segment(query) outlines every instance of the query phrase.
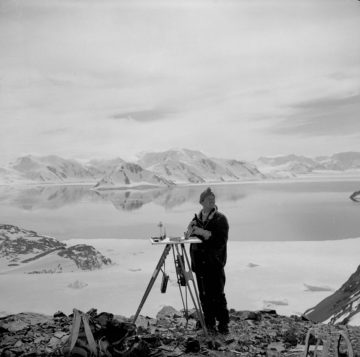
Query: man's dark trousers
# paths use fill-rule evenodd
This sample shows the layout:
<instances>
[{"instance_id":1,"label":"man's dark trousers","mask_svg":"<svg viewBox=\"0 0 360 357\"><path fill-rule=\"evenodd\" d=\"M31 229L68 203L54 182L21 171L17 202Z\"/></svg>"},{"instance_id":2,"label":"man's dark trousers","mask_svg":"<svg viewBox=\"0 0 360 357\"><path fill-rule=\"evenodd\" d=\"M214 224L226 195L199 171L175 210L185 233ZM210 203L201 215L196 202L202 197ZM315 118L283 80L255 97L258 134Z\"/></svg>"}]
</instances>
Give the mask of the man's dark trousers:
<instances>
[{"instance_id":1,"label":"man's dark trousers","mask_svg":"<svg viewBox=\"0 0 360 357\"><path fill-rule=\"evenodd\" d=\"M200 271L196 273L197 283L199 290L199 295L204 315L206 326L209 328L213 328L216 324L217 319L220 327L229 324L229 313L227 307L227 303L224 291L225 281L226 281L224 269L222 268L217 268L215 269L210 269L207 271Z\"/></svg>"}]
</instances>

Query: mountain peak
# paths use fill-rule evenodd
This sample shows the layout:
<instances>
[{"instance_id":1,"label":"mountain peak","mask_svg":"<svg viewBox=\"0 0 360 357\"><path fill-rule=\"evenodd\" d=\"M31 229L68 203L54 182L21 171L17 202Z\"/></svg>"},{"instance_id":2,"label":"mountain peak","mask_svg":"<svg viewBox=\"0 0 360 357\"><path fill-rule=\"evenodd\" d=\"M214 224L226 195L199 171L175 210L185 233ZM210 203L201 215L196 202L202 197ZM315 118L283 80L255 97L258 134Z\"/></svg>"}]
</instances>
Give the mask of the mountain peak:
<instances>
[{"instance_id":1,"label":"mountain peak","mask_svg":"<svg viewBox=\"0 0 360 357\"><path fill-rule=\"evenodd\" d=\"M188 162L193 160L202 158L206 158L206 155L199 151L192 150L183 148L179 149L170 149L165 151L159 152L145 152L140 155L138 161L143 167L147 168L151 166L160 162L169 161Z\"/></svg>"},{"instance_id":2,"label":"mountain peak","mask_svg":"<svg viewBox=\"0 0 360 357\"><path fill-rule=\"evenodd\" d=\"M162 152L153 152L143 153L139 160L139 164L147 169L152 171L161 176L176 183L193 183L216 182L238 181L246 179L251 180L265 178L254 166L243 162L225 159L214 159L207 156L200 151L187 149L172 149Z\"/></svg>"},{"instance_id":3,"label":"mountain peak","mask_svg":"<svg viewBox=\"0 0 360 357\"><path fill-rule=\"evenodd\" d=\"M39 165L35 156L31 155L25 155L27 156L23 156L16 159L15 162L10 164L10 167L20 171L30 170L39 167Z\"/></svg>"}]
</instances>

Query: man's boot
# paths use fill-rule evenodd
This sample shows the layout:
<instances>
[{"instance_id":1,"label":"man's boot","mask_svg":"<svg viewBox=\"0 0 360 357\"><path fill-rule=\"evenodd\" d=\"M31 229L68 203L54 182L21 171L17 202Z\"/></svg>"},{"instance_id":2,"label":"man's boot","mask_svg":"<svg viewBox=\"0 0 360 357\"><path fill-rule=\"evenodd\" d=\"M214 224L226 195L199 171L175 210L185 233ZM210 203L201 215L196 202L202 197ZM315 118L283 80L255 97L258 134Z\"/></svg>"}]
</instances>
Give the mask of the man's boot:
<instances>
[{"instance_id":1,"label":"man's boot","mask_svg":"<svg viewBox=\"0 0 360 357\"><path fill-rule=\"evenodd\" d=\"M219 333L224 334L224 335L229 334L229 330L228 325L230 320L229 315L227 308L223 308L218 319L219 323L218 325L218 329Z\"/></svg>"},{"instance_id":2,"label":"man's boot","mask_svg":"<svg viewBox=\"0 0 360 357\"><path fill-rule=\"evenodd\" d=\"M218 328L218 332L224 335L230 334L229 333L229 328L227 323L219 323Z\"/></svg>"}]
</instances>

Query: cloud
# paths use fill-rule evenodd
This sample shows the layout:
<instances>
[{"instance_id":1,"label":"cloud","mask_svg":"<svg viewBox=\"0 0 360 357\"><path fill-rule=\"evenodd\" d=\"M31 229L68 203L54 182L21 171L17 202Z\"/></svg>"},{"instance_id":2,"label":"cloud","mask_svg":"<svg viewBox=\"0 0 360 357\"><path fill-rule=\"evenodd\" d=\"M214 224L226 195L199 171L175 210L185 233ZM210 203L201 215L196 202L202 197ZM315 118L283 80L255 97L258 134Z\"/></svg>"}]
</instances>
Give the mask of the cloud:
<instances>
[{"instance_id":1,"label":"cloud","mask_svg":"<svg viewBox=\"0 0 360 357\"><path fill-rule=\"evenodd\" d=\"M123 119L134 120L140 122L146 122L160 120L168 118L171 113L170 111L158 109L153 109L155 110L146 110L134 111L124 112L112 115L111 118L114 119Z\"/></svg>"},{"instance_id":2,"label":"cloud","mask_svg":"<svg viewBox=\"0 0 360 357\"><path fill-rule=\"evenodd\" d=\"M302 102L295 104L290 107L292 113L288 115L275 126L272 130L273 132L286 135L291 134L316 136L331 135L337 136L354 134L360 132L360 122L358 119L358 114L360 111L360 93L348 96L335 98L333 97L326 97Z\"/></svg>"},{"instance_id":3,"label":"cloud","mask_svg":"<svg viewBox=\"0 0 360 357\"><path fill-rule=\"evenodd\" d=\"M163 150L174 146L195 148L217 156L241 158L272 153L319 149L318 139L331 151L338 140L337 150L359 148L359 140L341 139L339 135L360 129L354 117L359 108L355 97L351 100L349 93L359 93L359 70L358 57L360 43L353 40L360 29L359 13L356 2L341 3L337 0L306 0L296 3L283 0L236 1L178 0L106 0L102 2L81 0L21 0L3 2L0 13L0 46L3 50L0 59L0 130L7 133L0 143L0 155L16 156L18 152L57 153L64 156L125 155L144 150ZM333 134L332 140L325 140L324 134ZM315 144L310 145L309 135Z\"/></svg>"},{"instance_id":4,"label":"cloud","mask_svg":"<svg viewBox=\"0 0 360 357\"><path fill-rule=\"evenodd\" d=\"M68 133L70 130L66 128L59 128L55 129L45 130L40 134L47 135L55 135L53 136L62 135Z\"/></svg>"},{"instance_id":5,"label":"cloud","mask_svg":"<svg viewBox=\"0 0 360 357\"><path fill-rule=\"evenodd\" d=\"M294 109L295 108L311 111L312 110L324 110L328 109L332 110L346 106L350 106L354 105L358 107L360 104L360 94L354 95L342 98L322 98L294 105Z\"/></svg>"}]
</instances>

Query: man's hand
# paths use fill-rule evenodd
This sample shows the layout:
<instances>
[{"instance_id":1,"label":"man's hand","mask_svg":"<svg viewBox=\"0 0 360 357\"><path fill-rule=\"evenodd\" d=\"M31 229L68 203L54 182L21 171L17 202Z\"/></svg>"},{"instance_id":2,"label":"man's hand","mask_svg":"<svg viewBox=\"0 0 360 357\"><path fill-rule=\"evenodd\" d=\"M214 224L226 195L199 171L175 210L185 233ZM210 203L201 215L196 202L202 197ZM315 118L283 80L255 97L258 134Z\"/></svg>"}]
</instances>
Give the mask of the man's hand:
<instances>
[{"instance_id":1,"label":"man's hand","mask_svg":"<svg viewBox=\"0 0 360 357\"><path fill-rule=\"evenodd\" d=\"M205 239L203 240L208 240L211 236L211 232L207 230L205 230L199 227L194 227L192 231L192 234L195 235L199 235L203 237Z\"/></svg>"},{"instance_id":2,"label":"man's hand","mask_svg":"<svg viewBox=\"0 0 360 357\"><path fill-rule=\"evenodd\" d=\"M196 223L197 222L191 221L188 226L187 229L189 231L193 230L193 229L196 225Z\"/></svg>"}]
</instances>

